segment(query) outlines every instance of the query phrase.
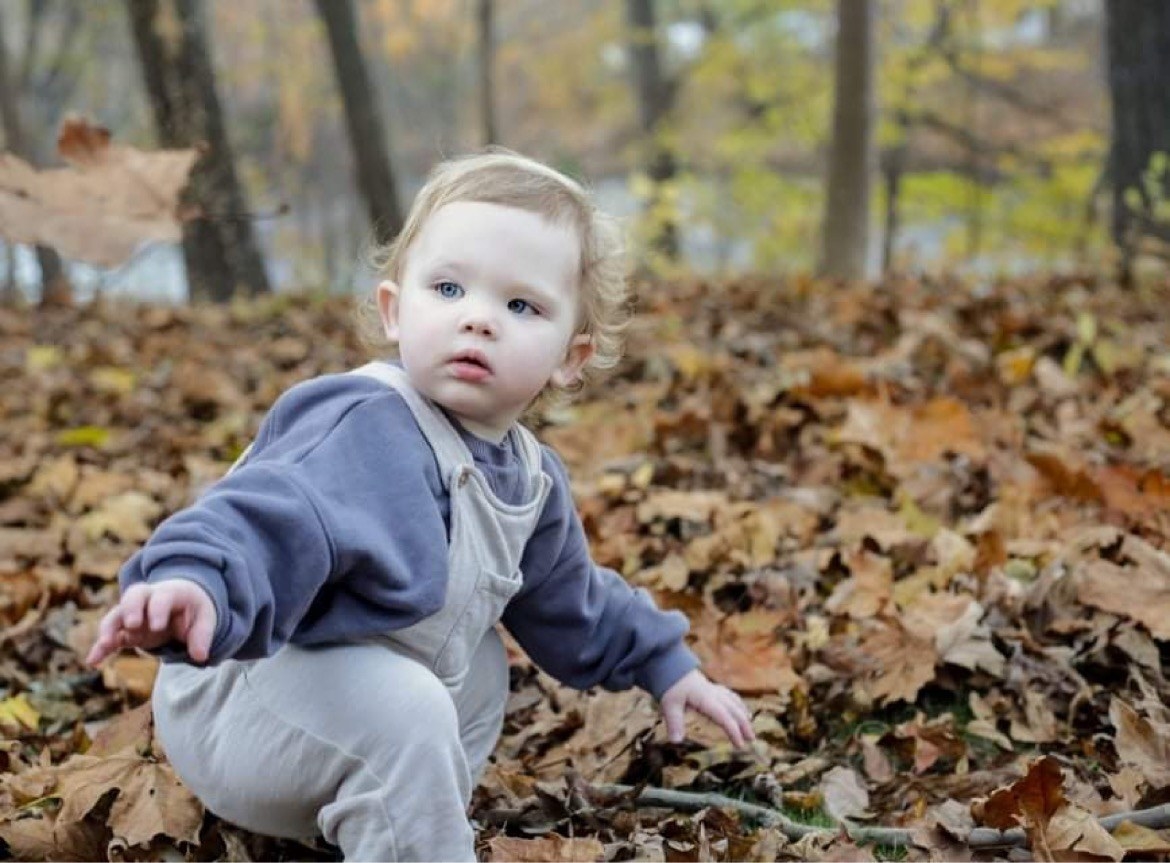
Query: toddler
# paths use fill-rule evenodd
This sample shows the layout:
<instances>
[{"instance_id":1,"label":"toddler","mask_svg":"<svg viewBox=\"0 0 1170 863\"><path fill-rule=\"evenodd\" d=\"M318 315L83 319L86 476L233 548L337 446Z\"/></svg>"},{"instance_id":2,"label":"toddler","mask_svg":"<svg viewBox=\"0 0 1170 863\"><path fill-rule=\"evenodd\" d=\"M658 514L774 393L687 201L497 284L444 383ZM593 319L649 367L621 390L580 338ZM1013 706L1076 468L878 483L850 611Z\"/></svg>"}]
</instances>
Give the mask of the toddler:
<instances>
[{"instance_id":1,"label":"toddler","mask_svg":"<svg viewBox=\"0 0 1170 863\"><path fill-rule=\"evenodd\" d=\"M547 166L514 154L494 151L439 164L417 197L401 234L390 247L375 298L381 326L399 358L297 384L276 401L240 462L196 503L166 520L120 571L121 600L104 618L88 661L93 665L122 647L142 647L164 656L152 697L157 733L178 775L218 816L256 832L294 838L321 834L353 860L474 860L474 835L466 814L471 793L500 734L508 691L507 655L495 625L501 621L537 664L571 687L644 688L659 701L671 740L681 740L688 706L713 719L737 746L753 738L749 715L738 695L707 680L682 640L688 626L682 614L660 612L648 595L591 561L563 464L517 420L538 398L573 387L590 370L615 363L626 293L619 235L578 184Z\"/></svg>"}]
</instances>

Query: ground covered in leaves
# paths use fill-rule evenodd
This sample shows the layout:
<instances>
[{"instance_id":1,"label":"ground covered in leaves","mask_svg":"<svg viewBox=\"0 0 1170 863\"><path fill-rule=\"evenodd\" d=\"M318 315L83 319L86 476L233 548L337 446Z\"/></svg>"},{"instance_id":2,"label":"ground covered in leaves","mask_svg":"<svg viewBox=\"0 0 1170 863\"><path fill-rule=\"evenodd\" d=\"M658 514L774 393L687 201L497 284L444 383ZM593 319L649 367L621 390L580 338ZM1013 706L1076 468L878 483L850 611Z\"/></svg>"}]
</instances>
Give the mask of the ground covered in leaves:
<instances>
[{"instance_id":1,"label":"ground covered in leaves","mask_svg":"<svg viewBox=\"0 0 1170 863\"><path fill-rule=\"evenodd\" d=\"M710 674L744 694L755 714L756 746L735 752L705 720L693 719L687 743L670 745L647 695L567 691L515 653L506 732L473 804L485 859L1120 859L1170 856L1170 833L1110 816L1170 801L1170 687L1163 676L1170 626L1170 287L1127 292L1087 278L978 284L908 280L855 289L802 280L644 286L627 360L611 380L534 423L568 461L596 558L691 617L693 645ZM126 654L91 672L80 665L102 611L114 597L116 571L159 520L197 497L246 445L266 407L292 382L365 362L344 301L279 298L228 308L165 308L99 304L79 310L0 311L0 731L0 839L15 859L330 859L333 848L267 840L218 821L186 793L151 737L147 700L155 661ZM1023 827L1025 847L971 849L979 828ZM843 835L840 823L905 828L886 842ZM658 788L691 793L691 800L632 803ZM710 806L703 794L719 794L755 807ZM794 822L826 828L795 840Z\"/></svg>"}]
</instances>

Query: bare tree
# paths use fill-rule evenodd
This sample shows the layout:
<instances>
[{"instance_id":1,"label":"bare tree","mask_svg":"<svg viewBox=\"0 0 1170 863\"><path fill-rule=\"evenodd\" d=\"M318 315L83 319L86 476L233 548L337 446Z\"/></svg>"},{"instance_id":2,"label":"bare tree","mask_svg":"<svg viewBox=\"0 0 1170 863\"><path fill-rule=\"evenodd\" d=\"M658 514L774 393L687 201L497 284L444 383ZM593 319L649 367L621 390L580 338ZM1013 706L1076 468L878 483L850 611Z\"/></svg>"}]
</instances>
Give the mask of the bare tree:
<instances>
[{"instance_id":1,"label":"bare tree","mask_svg":"<svg viewBox=\"0 0 1170 863\"><path fill-rule=\"evenodd\" d=\"M477 0L477 27L479 48L478 55L480 85L479 92L483 144L488 145L498 143L498 134L494 102L495 89L494 84L495 32L494 0Z\"/></svg>"},{"instance_id":2,"label":"bare tree","mask_svg":"<svg viewBox=\"0 0 1170 863\"><path fill-rule=\"evenodd\" d=\"M656 188L675 177L677 166L673 153L661 140L661 124L671 108L678 85L664 76L659 55L655 12L652 0L626 0L627 23L630 29L629 48L633 89L636 97L639 126L643 135L645 148L644 169ZM652 245L668 259L674 260L678 254L677 227L673 218L669 217L658 227ZM653 209L661 200L657 197L650 202Z\"/></svg>"},{"instance_id":3,"label":"bare tree","mask_svg":"<svg viewBox=\"0 0 1170 863\"><path fill-rule=\"evenodd\" d=\"M360 192L366 200L370 220L378 242L386 242L401 230L402 217L397 198L396 185L387 150L387 138L377 97L358 41L355 11L351 0L316 0L317 11L325 26L338 82L342 95Z\"/></svg>"},{"instance_id":4,"label":"bare tree","mask_svg":"<svg viewBox=\"0 0 1170 863\"><path fill-rule=\"evenodd\" d=\"M1109 87L1112 104L1111 142L1107 170L1113 193L1112 236L1122 253L1122 281L1128 283L1132 280L1131 265L1139 237L1153 237L1164 243L1170 243L1170 226L1154 218L1157 203L1170 197L1170 167L1158 176L1148 177L1155 154L1170 151L1170 100L1167 96L1166 83L1170 76L1170 5L1144 0L1110 0L1104 3L1105 13Z\"/></svg>"},{"instance_id":5,"label":"bare tree","mask_svg":"<svg viewBox=\"0 0 1170 863\"><path fill-rule=\"evenodd\" d=\"M5 30L2 7L0 10L0 119L3 125L7 150L35 166L38 160L25 134L20 111L20 95L13 79L4 36ZM42 304L68 304L72 299L72 288L59 256L53 248L37 244L35 251L41 273L42 292L41 297ZM15 257L10 255L10 284L5 285L5 301L12 301L16 292L15 269ZM25 58L32 56L35 43L33 34L39 32L39 27L29 26L30 44L26 47Z\"/></svg>"},{"instance_id":6,"label":"bare tree","mask_svg":"<svg viewBox=\"0 0 1170 863\"><path fill-rule=\"evenodd\" d=\"M833 126L829 160L821 271L826 276L854 279L865 278L868 258L871 189L876 165L874 134L876 114L875 84L876 52L875 28L876 0L838 0L838 30L836 42Z\"/></svg>"},{"instance_id":7,"label":"bare tree","mask_svg":"<svg viewBox=\"0 0 1170 863\"><path fill-rule=\"evenodd\" d=\"M210 41L199 0L126 0L133 34L153 112L158 136L163 147L205 146L206 150L193 171L184 202L195 208L195 216L184 223L183 247L191 299L227 300L238 293L253 295L269 292L270 288L224 125L211 55Z\"/></svg>"}]
</instances>

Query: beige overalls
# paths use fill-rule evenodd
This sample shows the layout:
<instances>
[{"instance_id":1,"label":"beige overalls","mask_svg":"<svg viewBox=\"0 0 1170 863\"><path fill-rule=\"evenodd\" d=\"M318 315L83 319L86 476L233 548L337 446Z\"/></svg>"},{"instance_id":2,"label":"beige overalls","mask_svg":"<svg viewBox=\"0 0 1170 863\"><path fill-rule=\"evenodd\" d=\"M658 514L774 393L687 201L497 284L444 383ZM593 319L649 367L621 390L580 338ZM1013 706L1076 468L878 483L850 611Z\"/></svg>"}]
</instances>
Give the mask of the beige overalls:
<instances>
[{"instance_id":1,"label":"beige overalls","mask_svg":"<svg viewBox=\"0 0 1170 863\"><path fill-rule=\"evenodd\" d=\"M175 662L163 665L153 691L157 734L180 777L213 813L257 833L296 838L321 834L352 860L474 860L474 836L466 815L471 793L500 734L508 688L507 658L495 625L522 581L518 563L543 509L552 482L542 470L539 446L530 432L517 425L511 433L529 478L529 502L514 507L497 499L446 416L411 387L403 370L380 362L353 371L377 378L401 392L434 453L450 499L449 579L443 609L415 624L366 642L308 648L287 645L270 658L249 662L228 661L209 669Z\"/></svg>"}]
</instances>

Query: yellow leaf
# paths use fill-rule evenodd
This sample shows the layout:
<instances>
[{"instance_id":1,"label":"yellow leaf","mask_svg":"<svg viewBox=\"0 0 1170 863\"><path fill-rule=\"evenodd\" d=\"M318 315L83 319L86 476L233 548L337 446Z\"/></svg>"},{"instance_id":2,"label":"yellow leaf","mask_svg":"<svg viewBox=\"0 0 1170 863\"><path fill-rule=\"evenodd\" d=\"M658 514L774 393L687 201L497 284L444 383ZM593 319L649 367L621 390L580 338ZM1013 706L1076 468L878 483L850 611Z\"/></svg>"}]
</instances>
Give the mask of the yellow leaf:
<instances>
[{"instance_id":1,"label":"yellow leaf","mask_svg":"<svg viewBox=\"0 0 1170 863\"><path fill-rule=\"evenodd\" d=\"M14 724L22 726L29 730L36 730L39 724L40 716L28 701L25 693L0 701L0 724Z\"/></svg>"},{"instance_id":2,"label":"yellow leaf","mask_svg":"<svg viewBox=\"0 0 1170 863\"><path fill-rule=\"evenodd\" d=\"M1084 345L1090 345L1096 340L1098 331L1097 322L1095 316L1087 312L1082 312L1078 315L1077 324L1078 341Z\"/></svg>"},{"instance_id":3,"label":"yellow leaf","mask_svg":"<svg viewBox=\"0 0 1170 863\"><path fill-rule=\"evenodd\" d=\"M60 365L63 358L59 348L49 345L35 345L28 348L26 352L26 369L30 372L44 371L52 369Z\"/></svg>"},{"instance_id":4,"label":"yellow leaf","mask_svg":"<svg viewBox=\"0 0 1170 863\"><path fill-rule=\"evenodd\" d=\"M653 463L649 462L645 462L634 471L630 478L630 484L634 487L640 489L645 489L649 487L653 478L655 469Z\"/></svg>"},{"instance_id":5,"label":"yellow leaf","mask_svg":"<svg viewBox=\"0 0 1170 863\"><path fill-rule=\"evenodd\" d=\"M134 392L136 381L136 376L132 371L110 366L102 366L94 369L89 376L91 384L99 391L121 395L126 395Z\"/></svg>"},{"instance_id":6,"label":"yellow leaf","mask_svg":"<svg viewBox=\"0 0 1170 863\"><path fill-rule=\"evenodd\" d=\"M1026 382L1029 378L1036 360L1036 352L1031 346L1024 346L1016 349L1006 351L996 356L996 365L998 374L1002 383L1007 386L1017 386Z\"/></svg>"},{"instance_id":7,"label":"yellow leaf","mask_svg":"<svg viewBox=\"0 0 1170 863\"><path fill-rule=\"evenodd\" d=\"M1112 837L1128 852L1138 852L1142 855L1149 854L1160 854L1170 852L1170 841L1158 832L1125 819L1113 830Z\"/></svg>"},{"instance_id":8,"label":"yellow leaf","mask_svg":"<svg viewBox=\"0 0 1170 863\"><path fill-rule=\"evenodd\" d=\"M57 436L57 442L59 446L78 447L89 446L99 448L106 444L110 436L110 429L94 426L84 426L60 432Z\"/></svg>"}]
</instances>

